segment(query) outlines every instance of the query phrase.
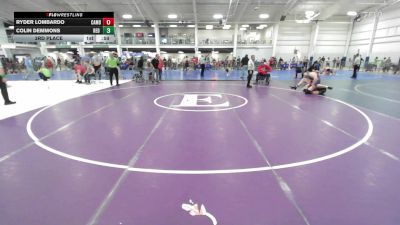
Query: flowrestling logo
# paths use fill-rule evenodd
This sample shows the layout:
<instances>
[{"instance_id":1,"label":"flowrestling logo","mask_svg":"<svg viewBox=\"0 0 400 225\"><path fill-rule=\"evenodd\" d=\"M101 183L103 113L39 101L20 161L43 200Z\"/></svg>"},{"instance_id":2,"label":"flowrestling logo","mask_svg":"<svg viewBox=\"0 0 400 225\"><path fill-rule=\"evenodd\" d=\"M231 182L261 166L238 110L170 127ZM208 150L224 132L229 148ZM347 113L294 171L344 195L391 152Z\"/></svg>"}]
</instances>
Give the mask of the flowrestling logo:
<instances>
[{"instance_id":1,"label":"flowrestling logo","mask_svg":"<svg viewBox=\"0 0 400 225\"><path fill-rule=\"evenodd\" d=\"M217 221L215 217L209 211L208 213L203 203L199 208L199 204L195 203L194 203L190 198L189 203L183 203L181 207L182 207L182 209L188 212L192 216L205 216L209 218L212 222L213 225L217 225Z\"/></svg>"},{"instance_id":2,"label":"flowrestling logo","mask_svg":"<svg viewBox=\"0 0 400 225\"><path fill-rule=\"evenodd\" d=\"M160 107L178 111L200 112L221 111L239 108L247 104L248 100L241 96L233 94L226 93L210 92L185 92L183 93L177 93L166 95L159 97L154 100L154 104Z\"/></svg>"}]
</instances>

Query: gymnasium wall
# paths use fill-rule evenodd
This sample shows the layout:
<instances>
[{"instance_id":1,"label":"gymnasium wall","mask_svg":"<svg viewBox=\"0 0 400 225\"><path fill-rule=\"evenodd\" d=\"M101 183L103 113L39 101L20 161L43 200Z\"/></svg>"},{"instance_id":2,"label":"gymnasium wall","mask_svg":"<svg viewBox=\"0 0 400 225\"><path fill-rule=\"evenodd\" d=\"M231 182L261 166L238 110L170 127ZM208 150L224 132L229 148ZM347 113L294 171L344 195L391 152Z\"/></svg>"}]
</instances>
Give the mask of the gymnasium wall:
<instances>
[{"instance_id":1,"label":"gymnasium wall","mask_svg":"<svg viewBox=\"0 0 400 225\"><path fill-rule=\"evenodd\" d=\"M340 57L340 58L344 55L347 37L348 33L348 29L350 29L351 24L350 22L346 23L325 23L321 22L319 25L319 33L318 33L316 46L314 58L325 56L325 58L335 58Z\"/></svg>"},{"instance_id":2,"label":"gymnasium wall","mask_svg":"<svg viewBox=\"0 0 400 225\"><path fill-rule=\"evenodd\" d=\"M285 60L291 59L294 55L294 49L299 50L301 54L307 56L309 49L310 42L311 36L312 24L298 24L291 22L292 23L286 22L282 22L279 26L278 38L277 43L276 55L278 58L281 57Z\"/></svg>"},{"instance_id":3,"label":"gymnasium wall","mask_svg":"<svg viewBox=\"0 0 400 225\"><path fill-rule=\"evenodd\" d=\"M203 45L201 43L207 39L212 40L226 40L234 42L233 41L233 36L234 32L231 27L231 29L229 30L198 30L198 37L199 45Z\"/></svg>"},{"instance_id":4,"label":"gymnasium wall","mask_svg":"<svg viewBox=\"0 0 400 225\"><path fill-rule=\"evenodd\" d=\"M400 9L391 9L391 8L382 12L382 15L380 16L375 37L371 55L371 58L379 57L380 58L387 57L391 57L393 62L398 62L400 54ZM360 48L360 52L363 56L367 56L368 50L368 45L370 37L372 33L373 25L373 16L362 19L364 20L356 23L353 32L351 44L349 50L349 55L354 55Z\"/></svg>"},{"instance_id":5,"label":"gymnasium wall","mask_svg":"<svg viewBox=\"0 0 400 225\"><path fill-rule=\"evenodd\" d=\"M42 56L39 48L30 48L28 49L10 49L11 54L16 55L31 55L33 57L40 57Z\"/></svg>"},{"instance_id":6,"label":"gymnasium wall","mask_svg":"<svg viewBox=\"0 0 400 225\"><path fill-rule=\"evenodd\" d=\"M400 9L397 7L392 7L384 10L380 16L374 41L374 45L372 49L371 58L380 57L378 58L391 57L393 62L398 62L400 54ZM278 36L276 52L276 56L289 60L294 56L294 49L298 50L303 57L309 55L313 23L307 24L298 24L292 21L280 22ZM314 58L325 56L325 58L341 57L345 55L346 42L349 29L351 29L351 20L349 17L349 22L319 22L319 30L314 51ZM245 44L238 44L237 51L237 56L243 57L246 54L250 55L254 54L258 59L269 58L272 54L272 42L273 26L270 25L267 29L261 30L238 31L238 40L259 40L266 41L265 46L260 46ZM351 57L359 51L365 58L368 53L368 45L372 34L374 19L374 14L367 16L363 16L362 21L355 23L351 36L349 49L347 57ZM230 30L206 30L202 29L198 30L199 47L206 45L201 42L207 39L221 41L226 40L233 41L234 27L232 26ZM194 36L194 28L160 28L160 33L166 33L169 35L174 35L185 34L189 36ZM124 27L120 28L121 34L141 32L146 33L154 33L154 28L150 27L132 28L134 27ZM11 49L12 54L23 54L40 55L40 50L39 49ZM229 47L233 48L232 42Z\"/></svg>"},{"instance_id":7,"label":"gymnasium wall","mask_svg":"<svg viewBox=\"0 0 400 225\"><path fill-rule=\"evenodd\" d=\"M238 47L237 52L237 56L239 57L243 57L247 54L250 58L251 55L255 55L255 57L257 60L268 59L272 54L272 47L268 48L248 48Z\"/></svg>"}]
</instances>

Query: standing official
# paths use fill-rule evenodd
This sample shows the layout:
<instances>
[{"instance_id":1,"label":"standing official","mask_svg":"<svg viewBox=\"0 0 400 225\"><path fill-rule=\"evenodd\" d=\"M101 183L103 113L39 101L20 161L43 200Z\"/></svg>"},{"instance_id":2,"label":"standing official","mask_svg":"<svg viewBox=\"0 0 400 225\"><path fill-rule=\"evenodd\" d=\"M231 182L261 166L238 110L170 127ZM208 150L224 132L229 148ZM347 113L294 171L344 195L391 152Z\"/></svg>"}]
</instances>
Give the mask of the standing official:
<instances>
[{"instance_id":1,"label":"standing official","mask_svg":"<svg viewBox=\"0 0 400 225\"><path fill-rule=\"evenodd\" d=\"M120 62L117 56L117 53L113 52L114 53L110 53L110 57L106 60L106 63L105 63L108 69L110 78L110 83L112 87L113 84L113 76L115 75L116 82L116 86L119 86L119 80L118 67L120 64Z\"/></svg>"}]
</instances>

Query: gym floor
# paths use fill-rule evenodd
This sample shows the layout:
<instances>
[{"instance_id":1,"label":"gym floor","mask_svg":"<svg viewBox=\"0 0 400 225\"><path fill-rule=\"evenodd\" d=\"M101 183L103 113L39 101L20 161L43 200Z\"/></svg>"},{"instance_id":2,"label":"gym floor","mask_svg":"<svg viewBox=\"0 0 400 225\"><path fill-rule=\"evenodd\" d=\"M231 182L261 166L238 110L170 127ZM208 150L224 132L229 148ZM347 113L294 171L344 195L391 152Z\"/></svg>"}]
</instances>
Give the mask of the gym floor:
<instances>
[{"instance_id":1,"label":"gym floor","mask_svg":"<svg viewBox=\"0 0 400 225\"><path fill-rule=\"evenodd\" d=\"M219 81L177 81L182 72L169 72L164 75L174 81L164 81L160 84L127 82L118 87L109 87L87 93L17 115L0 120L0 225L51 225L58 224L79 225L84 224L115 225L212 225L292 225L296 224L317 225L392 225L400 222L400 182L400 141L398 132L400 128L400 76L360 73L358 80L349 79L351 71L340 71L333 77L323 77L322 83L335 87L324 96L304 95L300 90L292 91L287 87L295 83L292 71L275 71L270 85L259 84L248 90L237 71L226 76L225 71L207 72L205 78ZM21 81L11 81L10 92ZM229 76L235 81L220 81ZM198 80L198 74L192 74Z\"/></svg>"}]
</instances>

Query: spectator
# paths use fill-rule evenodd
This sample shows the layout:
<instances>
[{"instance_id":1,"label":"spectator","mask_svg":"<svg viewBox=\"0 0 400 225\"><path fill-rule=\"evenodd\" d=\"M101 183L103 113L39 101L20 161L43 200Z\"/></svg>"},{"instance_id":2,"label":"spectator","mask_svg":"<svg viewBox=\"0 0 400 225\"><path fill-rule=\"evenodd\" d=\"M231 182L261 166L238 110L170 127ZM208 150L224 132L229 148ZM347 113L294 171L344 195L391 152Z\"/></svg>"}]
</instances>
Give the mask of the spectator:
<instances>
[{"instance_id":1,"label":"spectator","mask_svg":"<svg viewBox=\"0 0 400 225\"><path fill-rule=\"evenodd\" d=\"M159 71L158 67L159 63L159 59L158 61L159 56L157 53L156 56L151 60L151 64L153 68L153 74L152 74L153 76L152 83L157 82L155 83L159 83L159 79L158 81L159 75Z\"/></svg>"},{"instance_id":2,"label":"spectator","mask_svg":"<svg viewBox=\"0 0 400 225\"><path fill-rule=\"evenodd\" d=\"M27 56L24 62L26 70L25 80L26 80L30 77L29 76L34 74L35 73L34 70L31 58L31 56Z\"/></svg>"},{"instance_id":3,"label":"spectator","mask_svg":"<svg viewBox=\"0 0 400 225\"><path fill-rule=\"evenodd\" d=\"M247 88L252 88L252 85L251 87L250 82L252 78L254 72L255 66L254 62L255 60L255 56L253 55L251 55L251 57L248 62L248 71L247 84Z\"/></svg>"},{"instance_id":4,"label":"spectator","mask_svg":"<svg viewBox=\"0 0 400 225\"><path fill-rule=\"evenodd\" d=\"M244 78L244 74L248 73L248 63L249 59L247 53L241 60L241 64L242 72L241 76L242 80Z\"/></svg>"},{"instance_id":5,"label":"spectator","mask_svg":"<svg viewBox=\"0 0 400 225\"><path fill-rule=\"evenodd\" d=\"M82 66L80 62L77 62L74 67L75 75L76 79L76 83L82 83L82 78L83 76L86 72L86 70L84 66Z\"/></svg>"},{"instance_id":6,"label":"spectator","mask_svg":"<svg viewBox=\"0 0 400 225\"><path fill-rule=\"evenodd\" d=\"M206 60L204 56L201 56L200 61L201 73L201 77L205 76L204 75L205 66Z\"/></svg>"},{"instance_id":7,"label":"spectator","mask_svg":"<svg viewBox=\"0 0 400 225\"><path fill-rule=\"evenodd\" d=\"M345 67L346 63L346 57L343 56L340 61L340 69L343 69Z\"/></svg>"},{"instance_id":8,"label":"spectator","mask_svg":"<svg viewBox=\"0 0 400 225\"><path fill-rule=\"evenodd\" d=\"M356 79L357 77L357 72L359 71L361 63L361 55L357 54L355 57L353 65L353 74L351 78Z\"/></svg>"},{"instance_id":9,"label":"spectator","mask_svg":"<svg viewBox=\"0 0 400 225\"><path fill-rule=\"evenodd\" d=\"M140 77L143 77L143 73L144 61L143 56L141 56L137 64L138 72L139 70Z\"/></svg>"},{"instance_id":10,"label":"spectator","mask_svg":"<svg viewBox=\"0 0 400 225\"><path fill-rule=\"evenodd\" d=\"M88 62L85 62L84 64L85 68L84 79L86 84L90 84L90 78L93 77L95 78L95 70L93 66Z\"/></svg>"},{"instance_id":11,"label":"spectator","mask_svg":"<svg viewBox=\"0 0 400 225\"><path fill-rule=\"evenodd\" d=\"M258 80L261 79L259 78L265 76L266 81L268 82L270 78L270 72L272 72L272 69L266 60L264 60L262 64L261 62L260 65L258 67L258 73L256 77L256 84L258 84Z\"/></svg>"},{"instance_id":12,"label":"spectator","mask_svg":"<svg viewBox=\"0 0 400 225\"><path fill-rule=\"evenodd\" d=\"M101 75L102 77L101 70L102 59L101 56L98 54L97 54L93 56L91 60L92 62L93 67L95 71L95 73L98 77L98 80L101 80Z\"/></svg>"},{"instance_id":13,"label":"spectator","mask_svg":"<svg viewBox=\"0 0 400 225\"><path fill-rule=\"evenodd\" d=\"M5 76L6 75L4 70L3 67L2 63L0 63L0 87L2 96L4 100L4 104L7 105L15 104L16 102L10 100L8 94L6 81Z\"/></svg>"},{"instance_id":14,"label":"spectator","mask_svg":"<svg viewBox=\"0 0 400 225\"><path fill-rule=\"evenodd\" d=\"M185 58L185 61L184 70L187 71L189 67L189 60L187 55Z\"/></svg>"},{"instance_id":15,"label":"spectator","mask_svg":"<svg viewBox=\"0 0 400 225\"><path fill-rule=\"evenodd\" d=\"M47 68L43 66L43 67L39 69L38 74L41 80L42 79L44 81L46 81L51 78L52 74L50 70L50 69Z\"/></svg>"},{"instance_id":16,"label":"spectator","mask_svg":"<svg viewBox=\"0 0 400 225\"><path fill-rule=\"evenodd\" d=\"M53 70L54 64L50 56L48 56L46 62L47 67L48 69Z\"/></svg>"},{"instance_id":17,"label":"spectator","mask_svg":"<svg viewBox=\"0 0 400 225\"><path fill-rule=\"evenodd\" d=\"M296 64L295 75L296 80L299 73L300 73L302 78L303 78L304 74L303 76L303 69L304 65L302 61L301 61Z\"/></svg>"},{"instance_id":18,"label":"spectator","mask_svg":"<svg viewBox=\"0 0 400 225\"><path fill-rule=\"evenodd\" d=\"M57 68L58 66L61 72L61 67L62 63L60 57L57 57Z\"/></svg>"},{"instance_id":19,"label":"spectator","mask_svg":"<svg viewBox=\"0 0 400 225\"><path fill-rule=\"evenodd\" d=\"M164 62L161 56L159 54L158 59L159 63L158 64L158 71L159 69L158 77L158 81L161 81L162 77L163 68L164 66Z\"/></svg>"}]
</instances>

